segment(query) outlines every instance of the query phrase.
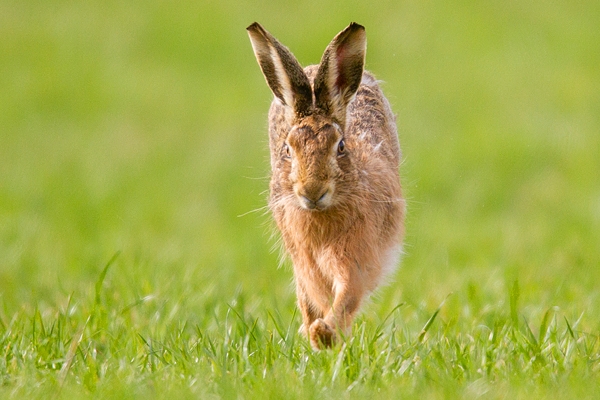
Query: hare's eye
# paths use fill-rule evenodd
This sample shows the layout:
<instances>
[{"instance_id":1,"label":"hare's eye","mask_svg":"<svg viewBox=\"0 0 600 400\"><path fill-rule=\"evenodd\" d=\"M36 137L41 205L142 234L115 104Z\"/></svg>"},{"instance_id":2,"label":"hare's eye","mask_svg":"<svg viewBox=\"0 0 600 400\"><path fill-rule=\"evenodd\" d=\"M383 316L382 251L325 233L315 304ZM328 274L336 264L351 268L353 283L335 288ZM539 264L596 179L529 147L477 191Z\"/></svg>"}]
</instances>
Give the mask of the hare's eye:
<instances>
[{"instance_id":1,"label":"hare's eye","mask_svg":"<svg viewBox=\"0 0 600 400\"><path fill-rule=\"evenodd\" d=\"M338 155L340 156L344 154L345 154L345 143L343 139L339 141L338 148Z\"/></svg>"},{"instance_id":2,"label":"hare's eye","mask_svg":"<svg viewBox=\"0 0 600 400\"><path fill-rule=\"evenodd\" d=\"M284 148L283 149L284 155L286 158L290 158L291 154L291 152L288 144L284 144Z\"/></svg>"}]
</instances>

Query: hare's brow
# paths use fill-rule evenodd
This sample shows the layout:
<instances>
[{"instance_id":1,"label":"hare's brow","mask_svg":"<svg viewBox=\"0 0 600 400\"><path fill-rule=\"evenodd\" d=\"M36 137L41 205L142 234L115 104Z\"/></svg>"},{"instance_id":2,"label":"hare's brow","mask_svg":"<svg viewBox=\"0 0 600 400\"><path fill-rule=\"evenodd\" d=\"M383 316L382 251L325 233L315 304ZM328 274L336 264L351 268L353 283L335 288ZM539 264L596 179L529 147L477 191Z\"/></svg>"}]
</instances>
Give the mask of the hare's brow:
<instances>
[{"instance_id":1,"label":"hare's brow","mask_svg":"<svg viewBox=\"0 0 600 400\"><path fill-rule=\"evenodd\" d=\"M303 125L305 126L300 126L298 129L299 133L303 135L313 135L316 133L310 125Z\"/></svg>"},{"instance_id":2,"label":"hare's brow","mask_svg":"<svg viewBox=\"0 0 600 400\"><path fill-rule=\"evenodd\" d=\"M337 123L333 122L334 123L326 123L321 126L319 130L319 132L323 132L332 130L337 131L341 133L341 129Z\"/></svg>"}]
</instances>

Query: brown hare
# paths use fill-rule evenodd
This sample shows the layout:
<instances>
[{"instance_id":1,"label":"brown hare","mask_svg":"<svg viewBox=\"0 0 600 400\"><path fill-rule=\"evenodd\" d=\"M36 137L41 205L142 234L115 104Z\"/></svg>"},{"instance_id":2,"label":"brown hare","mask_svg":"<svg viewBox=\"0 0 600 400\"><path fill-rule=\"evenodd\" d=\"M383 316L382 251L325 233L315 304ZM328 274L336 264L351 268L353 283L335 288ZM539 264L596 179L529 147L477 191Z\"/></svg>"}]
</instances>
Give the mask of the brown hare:
<instances>
[{"instance_id":1,"label":"brown hare","mask_svg":"<svg viewBox=\"0 0 600 400\"><path fill-rule=\"evenodd\" d=\"M303 330L315 350L334 345L338 333L348 334L354 318L364 298L375 289L394 268L398 261L404 229L405 202L402 197L398 170L401 156L394 115L375 78L363 69L366 50L366 34L363 26L352 23L335 37L326 49L319 65L302 68L292 53L259 24L255 23L247 28L255 55L270 88L275 96L269 111L269 139L272 174L270 184L269 205L282 236L284 246L292 259L299 307L302 314Z\"/></svg>"}]
</instances>

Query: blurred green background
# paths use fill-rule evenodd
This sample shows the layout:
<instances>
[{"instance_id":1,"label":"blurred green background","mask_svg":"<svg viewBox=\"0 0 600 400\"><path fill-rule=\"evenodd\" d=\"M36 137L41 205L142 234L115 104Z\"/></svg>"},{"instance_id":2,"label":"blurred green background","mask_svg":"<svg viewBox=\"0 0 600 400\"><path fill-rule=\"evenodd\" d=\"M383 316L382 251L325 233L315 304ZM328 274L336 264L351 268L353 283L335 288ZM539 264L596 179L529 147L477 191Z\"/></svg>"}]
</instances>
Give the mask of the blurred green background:
<instances>
[{"instance_id":1,"label":"blurred green background","mask_svg":"<svg viewBox=\"0 0 600 400\"><path fill-rule=\"evenodd\" d=\"M106 284L124 303L150 295L180 304L193 319L243 293L257 307L266 305L293 312L294 300L290 268L277 268L279 255L273 248L271 216L263 214L269 173L266 113L272 97L255 60L244 28L257 20L292 50L303 65L317 63L328 42L352 20L367 26L368 39L367 68L379 78L397 116L403 159L401 174L408 203L406 253L395 281L379 292L372 304L382 313L403 300L417 309L433 309L451 292L450 309L478 311L507 300L507 285L519 279L524 303L542 311L556 305L572 315L600 313L600 70L600 2L501 2L383 1L379 3L314 1L273 2L191 1L5 1L0 2L0 300L5 321L20 308L52 306L72 293L88 290L114 252L121 252ZM590 324L600 328L597 317Z\"/></svg>"}]
</instances>

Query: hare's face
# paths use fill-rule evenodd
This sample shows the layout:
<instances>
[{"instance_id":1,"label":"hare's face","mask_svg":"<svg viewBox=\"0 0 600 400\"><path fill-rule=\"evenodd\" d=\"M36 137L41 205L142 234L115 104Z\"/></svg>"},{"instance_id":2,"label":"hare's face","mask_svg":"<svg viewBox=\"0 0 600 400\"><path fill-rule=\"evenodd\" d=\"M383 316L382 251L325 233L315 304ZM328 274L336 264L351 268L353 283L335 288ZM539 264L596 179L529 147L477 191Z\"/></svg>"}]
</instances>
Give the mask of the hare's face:
<instances>
[{"instance_id":1,"label":"hare's face","mask_svg":"<svg viewBox=\"0 0 600 400\"><path fill-rule=\"evenodd\" d=\"M307 210L313 210L317 211L324 210L335 204L336 198L336 185L343 173L342 168L347 155L341 130L337 124L328 118L316 116L309 116L293 126L283 146L282 152L284 158L289 165L289 182L298 201L299 206Z\"/></svg>"},{"instance_id":2,"label":"hare's face","mask_svg":"<svg viewBox=\"0 0 600 400\"><path fill-rule=\"evenodd\" d=\"M346 152L341 125L345 124L348 105L355 95L362 79L367 37L363 26L353 23L335 37L326 49L318 66L304 70L290 51L258 24L254 23L247 28L255 55L267 82L276 99L272 103L269 126L273 173L271 181L271 198L288 199L295 198L300 208L313 211L325 210L350 198L351 185L356 179L357 171L352 171L351 157Z\"/></svg>"}]
</instances>

